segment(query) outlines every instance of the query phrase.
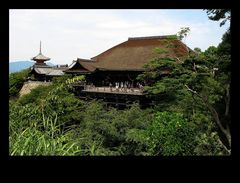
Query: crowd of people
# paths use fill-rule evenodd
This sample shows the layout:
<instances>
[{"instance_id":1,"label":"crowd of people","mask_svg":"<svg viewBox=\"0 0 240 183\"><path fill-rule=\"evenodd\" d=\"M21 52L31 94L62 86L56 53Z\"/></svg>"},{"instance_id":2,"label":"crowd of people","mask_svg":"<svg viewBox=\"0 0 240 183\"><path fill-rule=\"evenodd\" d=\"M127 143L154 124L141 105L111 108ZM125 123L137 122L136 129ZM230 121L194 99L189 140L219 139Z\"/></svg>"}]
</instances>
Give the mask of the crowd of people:
<instances>
[{"instance_id":1,"label":"crowd of people","mask_svg":"<svg viewBox=\"0 0 240 183\"><path fill-rule=\"evenodd\" d=\"M108 87L111 92L135 92L137 88L137 90L143 91L144 86L139 82L135 83L127 81L115 82L109 82L108 85L104 82L102 82L102 86L98 87L97 87L92 83L88 83L85 81L78 81L78 84L83 85L85 90L93 90L93 89L98 91L100 87L104 89L104 92Z\"/></svg>"},{"instance_id":2,"label":"crowd of people","mask_svg":"<svg viewBox=\"0 0 240 183\"><path fill-rule=\"evenodd\" d=\"M114 85L111 83L109 83L110 90L112 91L112 88L115 87L117 91L127 91L127 89L129 89L133 91L134 89L135 88L143 89L143 85L142 84L138 82L136 84L136 88L135 86L134 88L134 84L127 81L123 82L115 82Z\"/></svg>"}]
</instances>

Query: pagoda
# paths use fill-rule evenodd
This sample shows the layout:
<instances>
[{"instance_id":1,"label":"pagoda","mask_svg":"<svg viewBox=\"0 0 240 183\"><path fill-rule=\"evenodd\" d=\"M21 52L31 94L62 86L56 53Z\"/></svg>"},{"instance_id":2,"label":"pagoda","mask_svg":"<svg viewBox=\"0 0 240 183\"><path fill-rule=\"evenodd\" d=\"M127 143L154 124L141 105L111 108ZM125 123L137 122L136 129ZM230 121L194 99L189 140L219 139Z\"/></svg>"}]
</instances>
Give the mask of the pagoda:
<instances>
[{"instance_id":1,"label":"pagoda","mask_svg":"<svg viewBox=\"0 0 240 183\"><path fill-rule=\"evenodd\" d=\"M42 66L47 64L45 62L49 60L50 60L50 58L43 55L41 49L41 40L40 42L40 50L39 54L31 59L32 60L34 60L36 62L35 65L42 65Z\"/></svg>"},{"instance_id":2,"label":"pagoda","mask_svg":"<svg viewBox=\"0 0 240 183\"><path fill-rule=\"evenodd\" d=\"M30 59L33 60L36 62L31 68L31 72L30 70L29 77L32 79L30 80L43 81L51 81L53 77L57 77L62 75L64 74L63 70L68 69L68 66L66 65L60 67L56 66L51 66L46 64L45 62L49 60L50 60L50 58L43 55L41 49L41 40L40 43L40 50L38 55Z\"/></svg>"}]
</instances>

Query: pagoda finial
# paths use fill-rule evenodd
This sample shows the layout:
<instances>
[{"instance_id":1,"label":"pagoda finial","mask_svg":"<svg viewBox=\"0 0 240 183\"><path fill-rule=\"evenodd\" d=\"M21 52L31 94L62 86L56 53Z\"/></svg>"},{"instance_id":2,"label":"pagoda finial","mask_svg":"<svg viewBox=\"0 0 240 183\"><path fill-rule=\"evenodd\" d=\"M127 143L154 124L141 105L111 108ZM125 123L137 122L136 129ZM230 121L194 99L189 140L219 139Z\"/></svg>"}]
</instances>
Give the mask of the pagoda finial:
<instances>
[{"instance_id":1,"label":"pagoda finial","mask_svg":"<svg viewBox=\"0 0 240 183\"><path fill-rule=\"evenodd\" d=\"M41 50L41 40L40 43L40 53L42 53Z\"/></svg>"}]
</instances>

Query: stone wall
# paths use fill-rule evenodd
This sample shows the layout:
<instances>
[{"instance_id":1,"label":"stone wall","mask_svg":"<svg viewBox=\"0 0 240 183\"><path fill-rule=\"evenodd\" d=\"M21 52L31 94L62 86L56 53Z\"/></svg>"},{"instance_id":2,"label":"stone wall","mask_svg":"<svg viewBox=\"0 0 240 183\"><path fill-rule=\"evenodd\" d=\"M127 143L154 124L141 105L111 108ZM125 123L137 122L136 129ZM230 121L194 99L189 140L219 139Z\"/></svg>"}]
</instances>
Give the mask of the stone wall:
<instances>
[{"instance_id":1,"label":"stone wall","mask_svg":"<svg viewBox=\"0 0 240 183\"><path fill-rule=\"evenodd\" d=\"M31 90L39 86L47 86L51 84L51 82L47 82L35 81L28 81L26 82L25 82L19 93L20 97L22 97L22 96L27 94L31 92Z\"/></svg>"}]
</instances>

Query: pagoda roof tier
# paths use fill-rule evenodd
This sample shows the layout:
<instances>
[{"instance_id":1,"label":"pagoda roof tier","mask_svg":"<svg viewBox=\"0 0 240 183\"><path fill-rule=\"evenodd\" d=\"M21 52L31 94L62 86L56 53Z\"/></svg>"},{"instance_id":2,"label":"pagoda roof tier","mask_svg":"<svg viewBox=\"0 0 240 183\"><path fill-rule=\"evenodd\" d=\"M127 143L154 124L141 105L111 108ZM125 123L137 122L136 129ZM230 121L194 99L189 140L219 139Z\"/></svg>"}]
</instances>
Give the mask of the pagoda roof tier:
<instances>
[{"instance_id":1,"label":"pagoda roof tier","mask_svg":"<svg viewBox=\"0 0 240 183\"><path fill-rule=\"evenodd\" d=\"M46 61L50 60L50 58L45 56L41 53L38 54L38 55L32 58L32 60L39 60Z\"/></svg>"},{"instance_id":2,"label":"pagoda roof tier","mask_svg":"<svg viewBox=\"0 0 240 183\"><path fill-rule=\"evenodd\" d=\"M41 40L40 43L40 47L39 54L36 56L32 58L32 60L37 61L46 61L50 60L50 58L43 55L41 49Z\"/></svg>"}]
</instances>

